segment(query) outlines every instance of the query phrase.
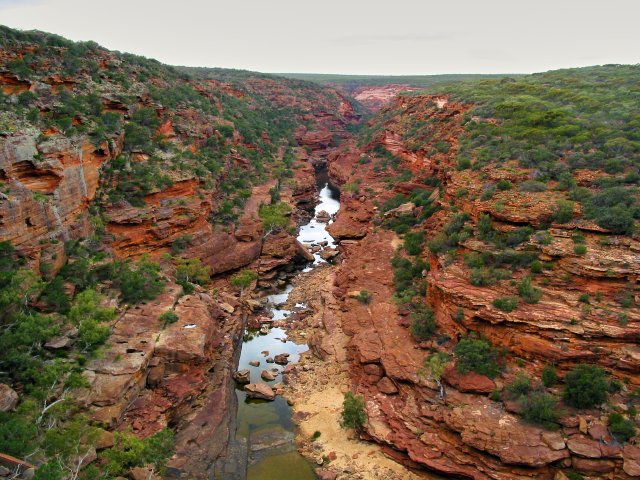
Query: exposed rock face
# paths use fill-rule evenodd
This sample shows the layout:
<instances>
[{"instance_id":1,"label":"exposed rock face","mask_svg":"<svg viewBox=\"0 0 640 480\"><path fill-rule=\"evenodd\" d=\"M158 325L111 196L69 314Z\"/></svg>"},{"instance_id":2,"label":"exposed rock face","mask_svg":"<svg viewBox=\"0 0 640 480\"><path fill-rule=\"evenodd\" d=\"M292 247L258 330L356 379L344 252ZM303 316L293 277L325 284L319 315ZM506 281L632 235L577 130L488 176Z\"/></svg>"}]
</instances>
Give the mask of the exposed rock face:
<instances>
[{"instance_id":1,"label":"exposed rock face","mask_svg":"<svg viewBox=\"0 0 640 480\"><path fill-rule=\"evenodd\" d=\"M373 221L382 217L374 207L398 193L412 192L423 178L436 176L444 186L431 197L442 208L420 227L430 239L453 217L447 210L452 202L475 221L482 212L490 213L495 230L510 231L525 223L535 228L549 220L555 192L499 192L489 201L480 200L484 176L500 176L504 170L479 173L456 169L454 162L457 137L463 134L460 123L466 107L431 97L412 97L395 100L373 145L381 145L402 160L401 166L412 171L414 179L385 188L383 174L375 169L375 153L366 146L359 148L349 144L330 158L329 170L335 182L344 185L359 179L359 192L345 195L331 234L342 238L341 259L323 311L324 333L310 339L311 350L321 358L340 358L345 355L340 346L345 345L353 389L365 397L369 419L365 427L366 437L405 455L412 463L447 476L476 479L564 478L561 470L572 468L593 478L629 478L638 474L636 446L620 446L608 436L605 411L588 411L583 419L565 405L560 430L552 431L524 422L513 402L498 403L487 395L512 380L514 372L522 371L537 379L546 363L555 363L561 375L578 362L596 362L633 388L640 382L636 340L640 318L632 309L622 310L617 299L637 276L639 246L635 238L609 235L605 241L593 226L582 221L549 228L551 242L537 242L535 235L521 249L535 250L543 261L554 261L554 270L544 270L540 302L532 304L521 303L509 313L494 307L493 300L515 294L508 281L486 286L471 285L463 254L455 258L423 252L422 256L431 268L423 273L427 286L427 300L434 310L438 337L418 345L408 331L410 321L393 301L393 271L389 262L402 241L389 230L377 229L373 235ZM438 383L422 367L431 347L450 352L459 338L473 330L506 350L507 373L495 381L475 373L462 375L452 365L443 373L444 398L440 399ZM452 147L449 153L427 155L428 145L413 150L403 143L403 114L434 120L431 136L446 139ZM581 228L588 251L585 255L574 254L573 229ZM472 237L460 247L464 253L486 251L486 246ZM511 183L531 177L515 167L508 169ZM371 293L371 302L364 306L350 293L365 290ZM586 309L578 298L585 292L599 299ZM469 196L455 196L462 187L469 190ZM610 404L624 403L623 397L613 396ZM365 157L374 157L374 162L359 162ZM409 205L399 209L409 214ZM393 210L386 218L396 218ZM519 282L522 273L513 276Z\"/></svg>"},{"instance_id":2,"label":"exposed rock face","mask_svg":"<svg viewBox=\"0 0 640 480\"><path fill-rule=\"evenodd\" d=\"M0 384L0 411L5 412L9 411L13 411L17 405L19 398L18 393L9 386L5 384Z\"/></svg>"},{"instance_id":3,"label":"exposed rock face","mask_svg":"<svg viewBox=\"0 0 640 480\"><path fill-rule=\"evenodd\" d=\"M376 112L378 111L389 103L401 92L414 90L416 90L409 85L403 84L388 84L390 85L376 86L366 86L357 88L353 93L355 99L361 103L371 111Z\"/></svg>"},{"instance_id":4,"label":"exposed rock face","mask_svg":"<svg viewBox=\"0 0 640 480\"><path fill-rule=\"evenodd\" d=\"M0 146L0 175L6 187L5 193L0 198L0 241L10 240L19 251L28 258L33 268L44 271L51 276L67 261L63 246L65 241L88 236L91 231L87 209L90 202L95 198L99 180L99 172L102 165L119 154L121 146L121 139L104 143L96 148L85 138L71 140L61 135L53 135L39 141L37 130L5 137Z\"/></svg>"}]
</instances>

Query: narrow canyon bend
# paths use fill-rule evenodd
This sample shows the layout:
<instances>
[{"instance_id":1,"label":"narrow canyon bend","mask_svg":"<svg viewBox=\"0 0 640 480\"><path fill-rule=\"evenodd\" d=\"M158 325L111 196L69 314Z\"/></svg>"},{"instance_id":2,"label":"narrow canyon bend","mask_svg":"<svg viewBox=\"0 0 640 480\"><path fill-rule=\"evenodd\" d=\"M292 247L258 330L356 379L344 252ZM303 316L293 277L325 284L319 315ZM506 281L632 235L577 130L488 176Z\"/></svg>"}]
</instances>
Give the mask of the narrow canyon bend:
<instances>
[{"instance_id":1,"label":"narrow canyon bend","mask_svg":"<svg viewBox=\"0 0 640 480\"><path fill-rule=\"evenodd\" d=\"M450 478L510 480L632 479L640 477L640 443L636 433L640 386L640 246L638 224L640 216L640 67L614 65L429 86L427 91L412 84L366 85L352 89L239 70L180 68L39 32L21 32L0 26L0 349L0 477L48 479L387 479ZM362 401L362 419L353 429L342 428L348 398Z\"/></svg>"}]
</instances>

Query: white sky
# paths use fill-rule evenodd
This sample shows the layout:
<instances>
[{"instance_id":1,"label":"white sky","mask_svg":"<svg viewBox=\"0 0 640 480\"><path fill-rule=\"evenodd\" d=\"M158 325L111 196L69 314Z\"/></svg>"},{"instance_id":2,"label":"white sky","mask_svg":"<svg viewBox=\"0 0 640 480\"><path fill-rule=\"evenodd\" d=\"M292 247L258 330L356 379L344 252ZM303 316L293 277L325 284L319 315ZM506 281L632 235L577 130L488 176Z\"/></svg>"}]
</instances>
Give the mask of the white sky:
<instances>
[{"instance_id":1,"label":"white sky","mask_svg":"<svg viewBox=\"0 0 640 480\"><path fill-rule=\"evenodd\" d=\"M284 0L0 0L0 23L15 28L49 31L74 40L94 40L107 48L135 53L176 65L240 68L268 72L308 72L364 74L405 74L534 72L558 68L611 63L640 63L640 0Z\"/></svg>"}]
</instances>

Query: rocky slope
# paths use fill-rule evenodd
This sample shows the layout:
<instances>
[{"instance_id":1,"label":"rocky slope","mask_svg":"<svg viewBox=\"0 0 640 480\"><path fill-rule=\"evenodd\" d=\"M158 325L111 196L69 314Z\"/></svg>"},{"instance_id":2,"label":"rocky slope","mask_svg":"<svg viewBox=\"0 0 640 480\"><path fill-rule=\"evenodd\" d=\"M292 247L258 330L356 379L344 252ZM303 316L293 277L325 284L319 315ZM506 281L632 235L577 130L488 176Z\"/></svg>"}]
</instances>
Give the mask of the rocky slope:
<instances>
[{"instance_id":1,"label":"rocky slope","mask_svg":"<svg viewBox=\"0 0 640 480\"><path fill-rule=\"evenodd\" d=\"M638 193L638 68L613 66L445 87L436 95L391 96L396 87L384 87L384 101L392 101L352 140L349 131L359 119L354 102L334 89L250 72L171 68L150 60L34 32L18 32L0 29L0 320L1 378L0 445L7 453L32 460L46 478L67 478L82 468L85 479L99 474L152 479L166 465L166 477L205 478L223 474L235 399L231 376L246 322L262 303L248 292L256 281L230 283L228 277L244 267L258 273L261 287L277 283L309 255L291 233L316 196L313 166L328 161L330 174L342 189L341 210L328 231L341 241L339 266L325 269L311 306L318 314L309 317L312 351L366 400L368 418L361 437L381 444L389 456L417 470L471 479L632 478L640 475L640 449L635 429L640 376ZM583 381L580 389L598 383L602 401L592 401L591 391L580 409L566 392L576 365L598 365L603 378ZM299 395L312 375L299 374ZM161 440L173 431L171 448Z\"/></svg>"},{"instance_id":2,"label":"rocky slope","mask_svg":"<svg viewBox=\"0 0 640 480\"><path fill-rule=\"evenodd\" d=\"M449 476L474 479L555 478L633 478L640 474L637 437L621 441L607 418L612 411L628 415L633 425L638 383L638 250L637 229L623 230L606 221L606 213L594 211L594 198L602 198L607 188L624 188L632 212L636 196L637 160L631 148L615 173L625 175L625 187L616 187L611 168L591 165L588 172L579 165L567 167L575 182L568 188L557 185L568 177L547 174L527 162L488 156L483 151L493 135L503 135L503 143L513 142L505 109L494 111L497 118L488 115L483 89L471 84L475 103L465 99L466 91L453 89L436 96L420 95L399 97L376 117L358 139L330 158L330 173L343 186L342 208L330 232L342 240L342 263L335 274L331 294L339 303L324 312L324 332L314 338L314 352L329 362L343 355L337 346L345 345L352 388L366 399L368 418L363 435L389 448L389 454L412 465ZM599 364L613 380L608 403L581 410L559 400L564 388L556 384L540 385L544 367L555 368L561 380L576 364ZM461 359L455 346L472 332L495 347L500 372L494 378L456 368ZM524 420L528 397L512 397L513 383L523 377L555 402L553 425ZM522 84L499 82L492 88L518 91L547 82L557 89L571 90L561 71L555 76L527 79ZM637 78L637 69L575 72L580 82L592 74L604 82ZM504 128L498 134L485 129L482 138L472 128L481 124ZM444 360L442 370L434 369L433 356ZM526 277L532 280L534 294L522 286ZM568 216L558 214L566 201L570 207ZM370 301L362 302L358 293L367 290ZM569 163L567 152L554 166ZM573 152L580 151L579 142L573 142ZM412 261L421 266L411 274ZM570 202L581 191L581 202ZM514 305L499 302L508 297ZM420 334L420 324L429 332Z\"/></svg>"},{"instance_id":3,"label":"rocky slope","mask_svg":"<svg viewBox=\"0 0 640 480\"><path fill-rule=\"evenodd\" d=\"M78 44L42 32L19 32L3 27L0 31L0 240L3 247L3 292L7 293L28 269L44 277L15 307L56 326L47 330L36 329L29 355L51 366L61 357L84 380L70 391L57 379L48 391L29 373L2 373L8 396L19 398L2 409L3 425L39 425L27 441L15 443L15 431L5 432L0 426L1 449L18 456L30 455L34 447L39 471L59 470L67 461L92 479L94 464L102 474L117 472L154 478L151 463L135 466L144 459L114 466L111 454L126 447L127 432L152 443L169 428L174 432L173 454L165 472L170 477L207 478L220 473L217 459L224 457L235 412L232 374L248 315L260 302L230 285L228 275L244 267L259 273L261 285L268 285L311 256L293 236L297 222L312 206L317 196L313 163L321 163L338 142L349 136L345 128L359 120L351 100L334 90L309 83L244 72L198 70L180 71L148 59L108 51L91 42ZM67 435L77 423L90 430L77 447L88 455L57 451L65 444L48 445L48 435ZM84 294L97 291L103 320L94 325L77 313ZM12 300L5 296L11 316L3 317L4 338L18 350L24 348L13 340L27 317L14 317ZM261 208L269 204L286 207L286 214L265 221ZM50 420L47 406L65 401L74 407ZM35 401L43 411L36 423L26 407ZM98 445L87 440L96 427L101 427ZM50 467L46 457L62 459Z\"/></svg>"}]
</instances>

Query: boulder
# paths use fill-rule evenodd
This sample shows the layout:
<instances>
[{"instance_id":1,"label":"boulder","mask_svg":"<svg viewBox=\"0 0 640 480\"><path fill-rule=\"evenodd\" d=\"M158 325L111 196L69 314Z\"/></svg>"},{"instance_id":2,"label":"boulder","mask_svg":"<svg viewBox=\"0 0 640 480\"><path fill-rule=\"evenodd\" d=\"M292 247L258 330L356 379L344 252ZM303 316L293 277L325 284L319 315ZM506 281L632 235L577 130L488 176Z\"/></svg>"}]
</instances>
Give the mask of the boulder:
<instances>
[{"instance_id":1,"label":"boulder","mask_svg":"<svg viewBox=\"0 0 640 480\"><path fill-rule=\"evenodd\" d=\"M154 473L152 468L146 466L144 467L135 467L130 470L130 476L132 480L161 480L161 478Z\"/></svg>"},{"instance_id":2,"label":"boulder","mask_svg":"<svg viewBox=\"0 0 640 480\"><path fill-rule=\"evenodd\" d=\"M640 476L640 448L629 444L624 446L623 455L623 469L626 474L630 476L635 477Z\"/></svg>"},{"instance_id":3,"label":"boulder","mask_svg":"<svg viewBox=\"0 0 640 480\"><path fill-rule=\"evenodd\" d=\"M322 210L316 214L316 220L319 222L323 222L323 223L327 222L331 219L331 215L327 212L324 210Z\"/></svg>"},{"instance_id":4,"label":"boulder","mask_svg":"<svg viewBox=\"0 0 640 480\"><path fill-rule=\"evenodd\" d=\"M332 259L339 255L339 251L335 250L337 249L329 248L328 247L324 249L319 254L322 259L327 261Z\"/></svg>"},{"instance_id":5,"label":"boulder","mask_svg":"<svg viewBox=\"0 0 640 480\"><path fill-rule=\"evenodd\" d=\"M395 384L389 378L385 376L377 383L378 390L382 393L389 395L397 394L398 390Z\"/></svg>"},{"instance_id":6,"label":"boulder","mask_svg":"<svg viewBox=\"0 0 640 480\"><path fill-rule=\"evenodd\" d=\"M249 384L245 386L245 392L249 398L262 399L270 401L274 400L276 395L272 388L268 385L264 383L259 383L255 384Z\"/></svg>"},{"instance_id":7,"label":"boulder","mask_svg":"<svg viewBox=\"0 0 640 480\"><path fill-rule=\"evenodd\" d=\"M409 202L399 206L396 208L387 211L384 216L388 218L391 217L396 217L408 215L412 215L415 208L415 203Z\"/></svg>"},{"instance_id":8,"label":"boulder","mask_svg":"<svg viewBox=\"0 0 640 480\"><path fill-rule=\"evenodd\" d=\"M275 354L274 361L275 363L281 365L287 365L289 361L288 358L291 355L288 353L284 353L276 355Z\"/></svg>"},{"instance_id":9,"label":"boulder","mask_svg":"<svg viewBox=\"0 0 640 480\"><path fill-rule=\"evenodd\" d=\"M250 382L250 370L246 369L241 369L243 370L236 371L233 376L234 379L237 383L242 384L249 384Z\"/></svg>"},{"instance_id":10,"label":"boulder","mask_svg":"<svg viewBox=\"0 0 640 480\"><path fill-rule=\"evenodd\" d=\"M465 392L483 394L490 394L496 387L495 383L489 378L483 375L473 372L469 372L465 374L459 373L455 367L451 366L444 371L443 378L447 383L461 392Z\"/></svg>"},{"instance_id":11,"label":"boulder","mask_svg":"<svg viewBox=\"0 0 640 480\"><path fill-rule=\"evenodd\" d=\"M338 476L338 473L334 471L327 469L324 468L316 470L316 472L319 480L336 480Z\"/></svg>"},{"instance_id":12,"label":"boulder","mask_svg":"<svg viewBox=\"0 0 640 480\"><path fill-rule=\"evenodd\" d=\"M59 336L53 338L46 342L44 346L46 349L53 350L64 349L70 347L75 341L67 336Z\"/></svg>"},{"instance_id":13,"label":"boulder","mask_svg":"<svg viewBox=\"0 0 640 480\"><path fill-rule=\"evenodd\" d=\"M260 365L260 361L258 360L252 360L248 362L249 365L254 367L258 367Z\"/></svg>"},{"instance_id":14,"label":"boulder","mask_svg":"<svg viewBox=\"0 0 640 480\"><path fill-rule=\"evenodd\" d=\"M19 398L18 394L9 386L5 384L0 384L0 411L4 412L11 411L15 410L18 402Z\"/></svg>"},{"instance_id":15,"label":"boulder","mask_svg":"<svg viewBox=\"0 0 640 480\"><path fill-rule=\"evenodd\" d=\"M276 376L273 372L266 370L262 370L261 374L261 378L266 381L271 381L275 380Z\"/></svg>"}]
</instances>

